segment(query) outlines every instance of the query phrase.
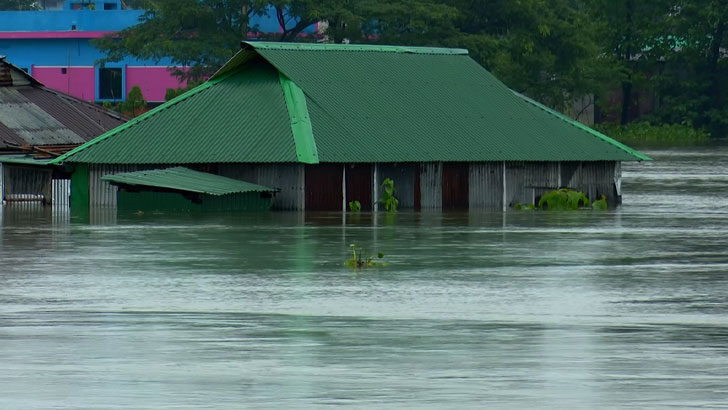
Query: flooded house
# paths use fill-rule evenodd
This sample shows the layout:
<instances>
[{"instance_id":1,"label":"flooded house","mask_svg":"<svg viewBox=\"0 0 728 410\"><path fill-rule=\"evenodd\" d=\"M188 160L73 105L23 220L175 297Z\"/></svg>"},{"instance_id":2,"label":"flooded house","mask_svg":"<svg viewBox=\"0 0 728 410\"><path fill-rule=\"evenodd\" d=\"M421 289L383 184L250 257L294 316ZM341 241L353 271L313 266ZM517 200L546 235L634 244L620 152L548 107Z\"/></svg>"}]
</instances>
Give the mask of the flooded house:
<instances>
[{"instance_id":1,"label":"flooded house","mask_svg":"<svg viewBox=\"0 0 728 410\"><path fill-rule=\"evenodd\" d=\"M49 165L50 161L92 139L124 123L124 118L96 105L46 87L23 70L7 62L4 57L0 55L0 203L17 202L68 203L70 176L63 167Z\"/></svg>"},{"instance_id":2,"label":"flooded house","mask_svg":"<svg viewBox=\"0 0 728 410\"><path fill-rule=\"evenodd\" d=\"M362 210L371 210L380 194L380 185L387 177L394 181L401 209L481 209L504 210L517 204L536 203L543 193L563 186L584 192L593 200L605 195L612 206L620 202L621 161L649 160L646 156L509 89L461 49L382 46L242 42L242 49L206 83L51 161L72 168L72 207L117 207L118 188L108 176L147 170L179 167L268 187L277 191L271 200L273 210L346 211L348 201L360 201Z\"/></svg>"}]
</instances>

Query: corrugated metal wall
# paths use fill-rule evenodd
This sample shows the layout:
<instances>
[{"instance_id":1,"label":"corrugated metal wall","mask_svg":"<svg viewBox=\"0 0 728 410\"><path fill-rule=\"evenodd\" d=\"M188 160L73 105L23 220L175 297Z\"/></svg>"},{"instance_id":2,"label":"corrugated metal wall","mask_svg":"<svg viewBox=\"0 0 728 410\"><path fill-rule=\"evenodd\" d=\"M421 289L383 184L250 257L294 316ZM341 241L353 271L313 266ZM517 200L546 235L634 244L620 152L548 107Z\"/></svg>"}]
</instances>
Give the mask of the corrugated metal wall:
<instances>
[{"instance_id":1,"label":"corrugated metal wall","mask_svg":"<svg viewBox=\"0 0 728 410\"><path fill-rule=\"evenodd\" d=\"M448 162L443 163L442 180L442 209L451 210L467 210L469 207L469 163L461 162Z\"/></svg>"},{"instance_id":2,"label":"corrugated metal wall","mask_svg":"<svg viewBox=\"0 0 728 410\"><path fill-rule=\"evenodd\" d=\"M344 199L343 180L343 165L339 164L323 163L325 164L306 165L305 172L305 184L306 202L305 209L312 211L341 211Z\"/></svg>"},{"instance_id":3,"label":"corrugated metal wall","mask_svg":"<svg viewBox=\"0 0 728 410\"><path fill-rule=\"evenodd\" d=\"M54 179L52 182L52 203L55 208L70 207L70 191L71 183L70 179Z\"/></svg>"},{"instance_id":4,"label":"corrugated metal wall","mask_svg":"<svg viewBox=\"0 0 728 410\"><path fill-rule=\"evenodd\" d=\"M5 193L4 186L4 164L0 162L0 204L1 206L4 201L4 191Z\"/></svg>"},{"instance_id":5,"label":"corrugated metal wall","mask_svg":"<svg viewBox=\"0 0 728 410\"><path fill-rule=\"evenodd\" d=\"M617 177L617 170L619 169L614 161L603 161L597 162L562 163L562 184L575 190L582 191L588 196L590 200L597 200L604 194L612 205L619 202L615 188L615 180ZM569 168L569 179L564 178L563 168Z\"/></svg>"},{"instance_id":6,"label":"corrugated metal wall","mask_svg":"<svg viewBox=\"0 0 728 410\"><path fill-rule=\"evenodd\" d=\"M599 199L601 195L606 195L611 204L619 203L618 187L621 181L621 167L619 162L506 162L506 203L510 208L516 203L528 204L536 202L544 192L562 187L567 187L585 192L591 200ZM273 210L304 210L306 200L306 167L302 164L219 164L219 175L281 189L270 203ZM371 181L376 185L388 177L394 179L401 210L415 208L418 198L421 210L442 210L442 192L443 164L432 162L419 164L377 164L378 181ZM503 162L489 162L484 163L470 163L468 172L469 208L478 209L503 209ZM154 167L140 167L133 165L92 165L89 169L90 202L92 207L116 207L116 188L99 178L105 175ZM338 185L323 190L328 194L337 193L340 198L341 173L336 170L335 175L324 172L318 184L322 184L332 178L338 180ZM61 180L56 180L53 185L54 204L65 198ZM9 166L5 164L0 170L4 170L6 181ZM340 170L340 165L329 164L335 169ZM337 211L341 201L337 200ZM6 182L6 193L9 186Z\"/></svg>"},{"instance_id":7,"label":"corrugated metal wall","mask_svg":"<svg viewBox=\"0 0 728 410\"><path fill-rule=\"evenodd\" d=\"M139 171L139 166L126 164L122 165L110 165L112 164L101 165L91 164L89 167L89 200L91 208L103 208L105 207L116 208L116 194L117 188L106 181L101 180L102 176L128 172Z\"/></svg>"},{"instance_id":8,"label":"corrugated metal wall","mask_svg":"<svg viewBox=\"0 0 728 410\"><path fill-rule=\"evenodd\" d=\"M442 209L442 163L439 162L421 163L420 174L420 189L421 199L420 201L421 209L426 210Z\"/></svg>"},{"instance_id":9,"label":"corrugated metal wall","mask_svg":"<svg viewBox=\"0 0 728 410\"><path fill-rule=\"evenodd\" d=\"M50 203L52 199L52 171L49 169L33 167L25 167L5 164L3 167L3 179L4 181L3 194L5 202L16 201L35 201L39 202Z\"/></svg>"},{"instance_id":10,"label":"corrugated metal wall","mask_svg":"<svg viewBox=\"0 0 728 410\"><path fill-rule=\"evenodd\" d=\"M280 192L276 193L271 202L271 208L277 210L300 210L304 209L305 199L305 176L303 164L220 164L219 169L219 175L227 177L237 179L270 187L280 189Z\"/></svg>"},{"instance_id":11,"label":"corrugated metal wall","mask_svg":"<svg viewBox=\"0 0 728 410\"><path fill-rule=\"evenodd\" d=\"M372 211L373 199L373 165L364 163L362 164L346 164L346 189L345 189L347 208L348 210L348 203L352 201L359 201L361 206L361 211Z\"/></svg>"},{"instance_id":12,"label":"corrugated metal wall","mask_svg":"<svg viewBox=\"0 0 728 410\"><path fill-rule=\"evenodd\" d=\"M378 164L378 181L374 182L379 185L387 178L393 180L396 191L396 196L399 201L399 209L413 209L415 205L415 176L416 170L420 167L416 164L409 163L395 164L385 164ZM381 186L377 191L379 196L373 200L381 200Z\"/></svg>"},{"instance_id":13,"label":"corrugated metal wall","mask_svg":"<svg viewBox=\"0 0 728 410\"><path fill-rule=\"evenodd\" d=\"M506 162L506 202L509 207L513 207L516 203L527 204L536 204L538 199L546 192L559 188L559 164L556 162Z\"/></svg>"},{"instance_id":14,"label":"corrugated metal wall","mask_svg":"<svg viewBox=\"0 0 728 410\"><path fill-rule=\"evenodd\" d=\"M469 192L469 202L470 208L479 209L502 210L503 198L503 162L486 162L484 163L470 163Z\"/></svg>"}]
</instances>

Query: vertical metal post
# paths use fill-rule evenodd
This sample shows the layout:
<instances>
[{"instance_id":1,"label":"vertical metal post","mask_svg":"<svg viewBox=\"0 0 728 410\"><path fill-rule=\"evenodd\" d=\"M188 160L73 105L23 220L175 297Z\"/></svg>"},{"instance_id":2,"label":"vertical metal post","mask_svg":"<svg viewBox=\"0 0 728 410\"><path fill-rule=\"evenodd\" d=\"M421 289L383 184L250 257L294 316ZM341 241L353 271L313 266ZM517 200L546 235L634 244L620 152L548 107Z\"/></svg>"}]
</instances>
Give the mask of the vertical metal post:
<instances>
[{"instance_id":1,"label":"vertical metal post","mask_svg":"<svg viewBox=\"0 0 728 410\"><path fill-rule=\"evenodd\" d=\"M4 164L0 162L0 206L2 206L4 202L4 168L3 170Z\"/></svg>"},{"instance_id":2,"label":"vertical metal post","mask_svg":"<svg viewBox=\"0 0 728 410\"><path fill-rule=\"evenodd\" d=\"M346 172L347 164L343 164L342 171L342 212L346 212L347 208L347 204L346 199L347 195L346 188Z\"/></svg>"},{"instance_id":3,"label":"vertical metal post","mask_svg":"<svg viewBox=\"0 0 728 410\"><path fill-rule=\"evenodd\" d=\"M373 172L373 194L372 198L373 198L372 210L376 213L378 210L378 206L377 201L379 198L379 174L378 163L374 163Z\"/></svg>"},{"instance_id":4,"label":"vertical metal post","mask_svg":"<svg viewBox=\"0 0 728 410\"><path fill-rule=\"evenodd\" d=\"M559 189L562 188L562 173L561 171L562 163L560 160L558 163L558 187Z\"/></svg>"},{"instance_id":5,"label":"vertical metal post","mask_svg":"<svg viewBox=\"0 0 728 410\"><path fill-rule=\"evenodd\" d=\"M503 171L502 175L503 179L503 196L502 211L505 212L507 211L507 188L506 167L506 163L507 162L503 161Z\"/></svg>"}]
</instances>

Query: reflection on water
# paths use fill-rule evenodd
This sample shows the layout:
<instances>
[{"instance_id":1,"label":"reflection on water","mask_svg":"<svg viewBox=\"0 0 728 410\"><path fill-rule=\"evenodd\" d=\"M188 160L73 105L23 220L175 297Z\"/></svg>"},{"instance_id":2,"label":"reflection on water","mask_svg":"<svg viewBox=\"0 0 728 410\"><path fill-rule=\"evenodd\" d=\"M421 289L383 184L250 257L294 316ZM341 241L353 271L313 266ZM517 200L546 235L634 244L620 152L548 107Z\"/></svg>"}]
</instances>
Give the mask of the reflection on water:
<instances>
[{"instance_id":1,"label":"reflection on water","mask_svg":"<svg viewBox=\"0 0 728 410\"><path fill-rule=\"evenodd\" d=\"M449 214L403 213L393 216L282 213L229 216L114 215L103 211L89 216L90 224L41 208L4 206L0 219L0 409L50 409L313 408L345 405L350 408L728 408L728 166L726 149L649 152L657 162L624 165L624 204L618 211L567 213L530 212ZM352 242L387 255L388 266L355 273L343 266Z\"/></svg>"}]
</instances>

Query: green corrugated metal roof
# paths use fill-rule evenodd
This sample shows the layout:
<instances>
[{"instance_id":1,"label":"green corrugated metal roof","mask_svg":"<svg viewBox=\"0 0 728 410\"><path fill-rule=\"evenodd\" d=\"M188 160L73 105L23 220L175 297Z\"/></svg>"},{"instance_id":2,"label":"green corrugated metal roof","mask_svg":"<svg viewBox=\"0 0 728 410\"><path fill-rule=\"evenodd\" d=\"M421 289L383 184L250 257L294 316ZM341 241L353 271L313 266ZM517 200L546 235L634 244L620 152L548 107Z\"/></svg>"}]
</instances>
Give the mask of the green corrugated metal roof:
<instances>
[{"instance_id":1,"label":"green corrugated metal roof","mask_svg":"<svg viewBox=\"0 0 728 410\"><path fill-rule=\"evenodd\" d=\"M28 155L23 155L21 156L0 156L0 163L5 163L26 165L45 166L49 165L51 159L36 159L32 156Z\"/></svg>"},{"instance_id":2,"label":"green corrugated metal roof","mask_svg":"<svg viewBox=\"0 0 728 410\"><path fill-rule=\"evenodd\" d=\"M598 138L617 146L626 151L631 153L636 157L642 160L652 161L652 158L638 151L633 149L622 143L609 137L602 133L583 124L578 121L571 118L524 95L514 91L512 92L529 103L542 110L561 119L566 122L597 137Z\"/></svg>"},{"instance_id":3,"label":"green corrugated metal roof","mask_svg":"<svg viewBox=\"0 0 728 410\"><path fill-rule=\"evenodd\" d=\"M238 180L211 174L196 171L182 167L132 172L103 176L103 180L119 184L165 188L190 192L208 194L217 196L236 193L257 192L275 192L275 189Z\"/></svg>"},{"instance_id":4,"label":"green corrugated metal roof","mask_svg":"<svg viewBox=\"0 0 728 410\"><path fill-rule=\"evenodd\" d=\"M262 62L249 64L244 72L232 71L148 112L70 152L56 161L120 164L174 164L197 163L274 162L297 162L296 151L285 101L276 70Z\"/></svg>"},{"instance_id":5,"label":"green corrugated metal roof","mask_svg":"<svg viewBox=\"0 0 728 410\"><path fill-rule=\"evenodd\" d=\"M566 161L641 160L647 157L595 132L520 98L468 56L466 50L385 46L366 46L275 43L245 43L244 48L199 91L195 90L100 138L59 159L74 162L117 163L262 162L370 162L470 161Z\"/></svg>"}]
</instances>

